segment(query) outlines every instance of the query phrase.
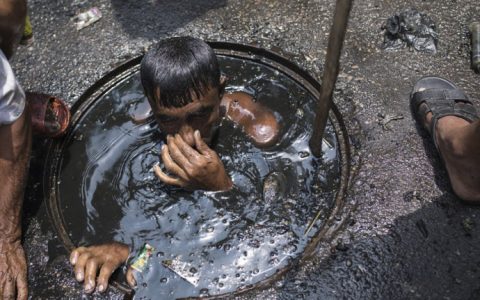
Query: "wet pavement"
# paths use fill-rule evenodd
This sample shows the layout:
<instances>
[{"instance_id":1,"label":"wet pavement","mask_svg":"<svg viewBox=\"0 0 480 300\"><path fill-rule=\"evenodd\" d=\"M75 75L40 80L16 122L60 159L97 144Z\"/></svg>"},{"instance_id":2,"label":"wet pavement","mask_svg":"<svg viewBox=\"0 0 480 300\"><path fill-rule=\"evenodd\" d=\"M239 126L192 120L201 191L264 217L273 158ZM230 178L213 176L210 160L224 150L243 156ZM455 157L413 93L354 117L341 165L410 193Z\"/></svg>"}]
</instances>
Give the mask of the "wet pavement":
<instances>
[{"instance_id":1,"label":"wet pavement","mask_svg":"<svg viewBox=\"0 0 480 300\"><path fill-rule=\"evenodd\" d=\"M335 101L344 117L354 150L352 162L355 174L347 199L351 213L342 220L346 224L336 237L322 242L315 257L287 274L272 285L240 296L246 299L413 299L480 299L480 212L477 207L462 204L452 193L444 170L427 133L417 126L411 115L408 100L410 90L416 80L425 75L440 75L454 81L473 98L480 98L480 76L470 69L469 53L468 24L480 16L478 1L433 1L356 1L352 10L335 97ZM285 51L293 61L320 79L333 9L333 1L254 1L201 0L197 1L160 1L158 5L151 1L34 1L29 2L35 41L31 47L20 47L13 61L14 69L25 90L40 91L62 97L71 105L90 86L117 65L144 52L154 42L165 37L177 35L190 35L210 40L253 43L265 48ZM30 293L33 299L83 298L80 285L74 282L65 251L48 220L41 190L42 156L46 144L36 140L30 180L26 198L25 241L29 264ZM380 29L388 17L410 6L428 14L436 24L439 37L438 52L433 55L402 49L391 52L380 49L384 34ZM78 32L70 17L90 6L98 6L104 15L100 21ZM123 295L111 289L106 296L95 294L93 298L122 299ZM385 118L398 116L385 126ZM476 107L480 108L480 100L474 100Z\"/></svg>"}]
</instances>

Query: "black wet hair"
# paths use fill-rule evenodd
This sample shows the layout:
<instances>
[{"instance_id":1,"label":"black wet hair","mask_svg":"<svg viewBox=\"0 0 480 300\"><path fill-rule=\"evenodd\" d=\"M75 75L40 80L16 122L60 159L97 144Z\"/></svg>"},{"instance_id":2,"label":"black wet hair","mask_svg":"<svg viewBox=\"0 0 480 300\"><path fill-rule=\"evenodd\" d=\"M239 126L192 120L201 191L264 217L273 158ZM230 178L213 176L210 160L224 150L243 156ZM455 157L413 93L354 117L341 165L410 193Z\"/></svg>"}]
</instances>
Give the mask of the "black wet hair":
<instances>
[{"instance_id":1,"label":"black wet hair","mask_svg":"<svg viewBox=\"0 0 480 300\"><path fill-rule=\"evenodd\" d=\"M150 50L149 50L142 60L140 69L141 77L141 81L146 95L151 103L152 107L156 106L165 107L183 107L192 101L192 95L199 97L204 95L209 88L220 88L220 70L218 64L217 58L212 48L206 43L199 39L191 37L175 37L162 40ZM160 99L156 99L155 91L158 87L160 90Z\"/></svg>"}]
</instances>

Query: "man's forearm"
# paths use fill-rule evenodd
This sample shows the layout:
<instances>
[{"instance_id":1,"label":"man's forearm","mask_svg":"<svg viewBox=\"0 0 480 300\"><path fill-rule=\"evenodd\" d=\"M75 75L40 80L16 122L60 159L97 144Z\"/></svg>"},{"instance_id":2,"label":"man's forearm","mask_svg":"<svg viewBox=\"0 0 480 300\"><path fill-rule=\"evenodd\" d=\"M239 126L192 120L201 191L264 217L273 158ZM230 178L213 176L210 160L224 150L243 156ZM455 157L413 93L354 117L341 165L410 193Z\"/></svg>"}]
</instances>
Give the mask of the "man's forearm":
<instances>
[{"instance_id":1,"label":"man's forearm","mask_svg":"<svg viewBox=\"0 0 480 300\"><path fill-rule=\"evenodd\" d=\"M28 171L31 143L31 129L28 110L26 108L21 117L13 123L9 125L0 125L0 228L0 241L13 242L19 240L21 236L21 214L24 191Z\"/></svg>"}]
</instances>

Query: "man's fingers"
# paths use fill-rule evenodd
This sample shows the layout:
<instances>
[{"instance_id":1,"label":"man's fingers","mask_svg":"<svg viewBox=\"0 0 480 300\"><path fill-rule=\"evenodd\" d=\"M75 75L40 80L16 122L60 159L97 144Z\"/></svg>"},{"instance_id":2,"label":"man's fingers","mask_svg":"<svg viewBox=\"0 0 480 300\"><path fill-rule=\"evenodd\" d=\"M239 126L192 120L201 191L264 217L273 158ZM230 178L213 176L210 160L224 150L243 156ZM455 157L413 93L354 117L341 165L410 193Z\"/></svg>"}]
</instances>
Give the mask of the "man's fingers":
<instances>
[{"instance_id":1,"label":"man's fingers","mask_svg":"<svg viewBox=\"0 0 480 300\"><path fill-rule=\"evenodd\" d=\"M111 261L107 261L101 267L97 282L98 290L99 292L103 292L107 289L109 280L113 272L117 269L118 265Z\"/></svg>"},{"instance_id":2,"label":"man's fingers","mask_svg":"<svg viewBox=\"0 0 480 300\"><path fill-rule=\"evenodd\" d=\"M167 136L167 142L169 149L170 154L174 161L185 171L190 168L192 167L190 162L187 158L182 152L179 148L176 142L175 138L169 136L168 138Z\"/></svg>"},{"instance_id":3,"label":"man's fingers","mask_svg":"<svg viewBox=\"0 0 480 300\"><path fill-rule=\"evenodd\" d=\"M161 181L169 185L173 185L181 187L185 187L185 182L178 178L173 178L164 173L161 169L159 165L155 165L153 168L156 175Z\"/></svg>"},{"instance_id":4,"label":"man's fingers","mask_svg":"<svg viewBox=\"0 0 480 300\"><path fill-rule=\"evenodd\" d=\"M91 256L91 254L87 252L86 252L80 255L79 256L76 263L74 267L75 276L76 280L80 282L84 280L85 274L85 270L86 264L88 260Z\"/></svg>"},{"instance_id":5,"label":"man's fingers","mask_svg":"<svg viewBox=\"0 0 480 300\"><path fill-rule=\"evenodd\" d=\"M74 265L77 263L78 259L79 256L86 251L86 247L78 247L71 252L70 257L70 262L73 266Z\"/></svg>"},{"instance_id":6,"label":"man's fingers","mask_svg":"<svg viewBox=\"0 0 480 300\"><path fill-rule=\"evenodd\" d=\"M92 293L94 289L96 284L95 284L98 268L98 261L95 259L89 259L86 265L85 276L84 288L86 293Z\"/></svg>"},{"instance_id":7,"label":"man's fingers","mask_svg":"<svg viewBox=\"0 0 480 300\"><path fill-rule=\"evenodd\" d=\"M161 153L162 161L164 162L165 166L168 170L184 180L188 180L188 177L186 173L175 163L171 157L167 146L163 144Z\"/></svg>"},{"instance_id":8,"label":"man's fingers","mask_svg":"<svg viewBox=\"0 0 480 300\"><path fill-rule=\"evenodd\" d=\"M132 288L136 286L136 281L134 277L134 271L130 266L127 271L126 278L127 282Z\"/></svg>"},{"instance_id":9,"label":"man's fingers","mask_svg":"<svg viewBox=\"0 0 480 300\"><path fill-rule=\"evenodd\" d=\"M182 153L189 161L193 161L198 160L199 156L199 153L193 148L184 141L182 137L178 134L176 134L174 140L175 138L175 142L179 149Z\"/></svg>"},{"instance_id":10,"label":"man's fingers","mask_svg":"<svg viewBox=\"0 0 480 300\"><path fill-rule=\"evenodd\" d=\"M195 130L194 135L195 145L197 150L203 155L205 155L209 153L210 152L210 148L208 146L203 140L201 137L199 130Z\"/></svg>"},{"instance_id":11,"label":"man's fingers","mask_svg":"<svg viewBox=\"0 0 480 300\"><path fill-rule=\"evenodd\" d=\"M28 285L27 281L26 274L20 274L17 278L16 282L17 290L17 300L27 300L28 296Z\"/></svg>"}]
</instances>

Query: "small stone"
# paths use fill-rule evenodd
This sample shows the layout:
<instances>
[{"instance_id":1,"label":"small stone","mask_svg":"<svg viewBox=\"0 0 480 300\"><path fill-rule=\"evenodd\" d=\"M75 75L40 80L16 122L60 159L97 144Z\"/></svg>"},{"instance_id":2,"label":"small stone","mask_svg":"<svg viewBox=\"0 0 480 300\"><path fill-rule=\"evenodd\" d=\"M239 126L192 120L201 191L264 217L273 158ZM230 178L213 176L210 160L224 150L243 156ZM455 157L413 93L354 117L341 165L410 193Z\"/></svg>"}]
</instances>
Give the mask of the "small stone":
<instances>
[{"instance_id":1,"label":"small stone","mask_svg":"<svg viewBox=\"0 0 480 300\"><path fill-rule=\"evenodd\" d=\"M352 265L352 261L349 259L346 260L346 265L347 267L351 267Z\"/></svg>"},{"instance_id":2,"label":"small stone","mask_svg":"<svg viewBox=\"0 0 480 300\"><path fill-rule=\"evenodd\" d=\"M303 110L299 108L298 110L297 108L296 115L298 118L302 118L304 116L304 112Z\"/></svg>"},{"instance_id":3,"label":"small stone","mask_svg":"<svg viewBox=\"0 0 480 300\"><path fill-rule=\"evenodd\" d=\"M336 248L335 246L336 250L344 252L348 250L349 249L348 245L344 244L342 240L339 240L337 243Z\"/></svg>"}]
</instances>

